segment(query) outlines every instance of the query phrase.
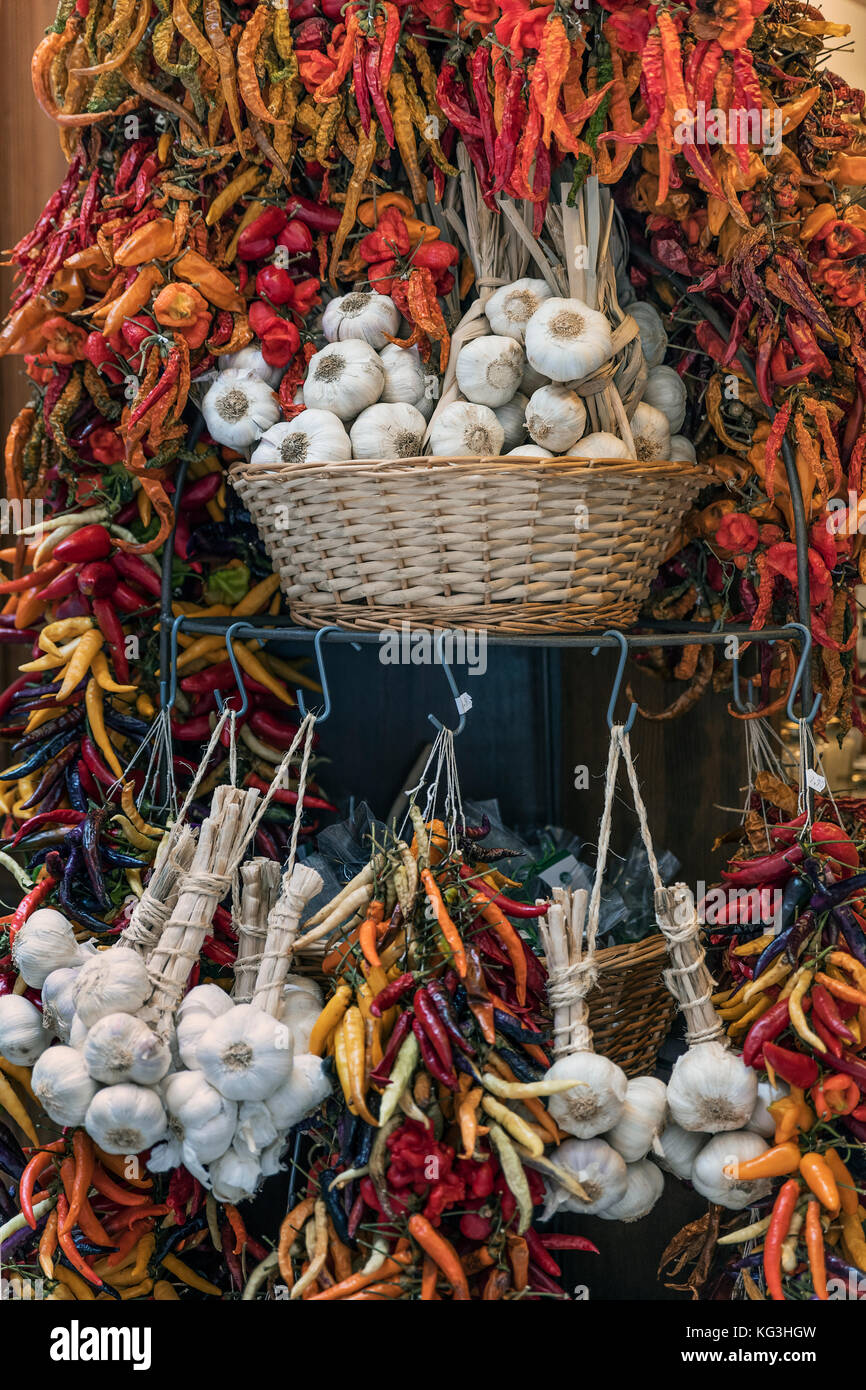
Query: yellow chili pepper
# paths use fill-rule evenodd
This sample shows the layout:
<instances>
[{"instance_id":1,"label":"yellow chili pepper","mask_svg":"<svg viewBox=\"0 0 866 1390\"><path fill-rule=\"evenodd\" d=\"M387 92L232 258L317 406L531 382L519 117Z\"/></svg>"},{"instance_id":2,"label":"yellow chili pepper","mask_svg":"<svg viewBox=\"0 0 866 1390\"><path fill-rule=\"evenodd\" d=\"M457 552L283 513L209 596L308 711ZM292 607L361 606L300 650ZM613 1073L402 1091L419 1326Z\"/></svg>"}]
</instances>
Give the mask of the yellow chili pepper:
<instances>
[{"instance_id":1,"label":"yellow chili pepper","mask_svg":"<svg viewBox=\"0 0 866 1390\"><path fill-rule=\"evenodd\" d=\"M759 955L775 938L773 934L766 934L748 942L741 944L734 948L733 954L739 957L748 957L754 955Z\"/></svg>"},{"instance_id":2,"label":"yellow chili pepper","mask_svg":"<svg viewBox=\"0 0 866 1390\"><path fill-rule=\"evenodd\" d=\"M287 681L291 681L293 686L299 685L317 693L321 693L321 686L317 681L300 671L294 665L275 656L270 652L262 653L262 658L276 675L282 677Z\"/></svg>"},{"instance_id":3,"label":"yellow chili pepper","mask_svg":"<svg viewBox=\"0 0 866 1390\"><path fill-rule=\"evenodd\" d=\"M153 1298L157 1301L180 1301L179 1297L172 1284L165 1280L158 1280L153 1287Z\"/></svg>"},{"instance_id":4,"label":"yellow chili pepper","mask_svg":"<svg viewBox=\"0 0 866 1390\"><path fill-rule=\"evenodd\" d=\"M341 1029L346 1058L346 1065L351 1097L357 1112L371 1126L378 1127L378 1121L368 1109L366 1101L365 1036L364 1020L359 1007L351 1006L343 1017Z\"/></svg>"},{"instance_id":5,"label":"yellow chili pepper","mask_svg":"<svg viewBox=\"0 0 866 1390\"><path fill-rule=\"evenodd\" d=\"M526 1148L533 1157L541 1157L544 1152L544 1144L533 1128L506 1105L486 1094L482 1099L482 1108L495 1120L516 1140Z\"/></svg>"},{"instance_id":6,"label":"yellow chili pepper","mask_svg":"<svg viewBox=\"0 0 866 1390\"><path fill-rule=\"evenodd\" d=\"M145 1297L151 1293L153 1288L153 1279L149 1277L134 1286L121 1288L120 1295L122 1302Z\"/></svg>"},{"instance_id":7,"label":"yellow chili pepper","mask_svg":"<svg viewBox=\"0 0 866 1390\"><path fill-rule=\"evenodd\" d=\"M850 1260L857 1268L866 1273L866 1241L864 1237L861 1221L856 1213L848 1213L843 1211L842 1222L844 1247Z\"/></svg>"},{"instance_id":8,"label":"yellow chili pepper","mask_svg":"<svg viewBox=\"0 0 866 1390\"><path fill-rule=\"evenodd\" d=\"M119 813L112 817L112 824L118 824L131 845L144 852L155 855L158 847L158 843L144 835L133 825L126 816Z\"/></svg>"},{"instance_id":9,"label":"yellow chili pepper","mask_svg":"<svg viewBox=\"0 0 866 1390\"><path fill-rule=\"evenodd\" d=\"M285 704L292 706L296 704L295 698L283 683L272 675L252 651L252 644L238 644L235 649L237 659L239 664L246 673L263 685Z\"/></svg>"},{"instance_id":10,"label":"yellow chili pepper","mask_svg":"<svg viewBox=\"0 0 866 1390\"><path fill-rule=\"evenodd\" d=\"M103 643L103 635L97 630L90 630L83 634L68 664L61 687L55 698L57 703L62 703L73 691L88 671L97 652L101 650Z\"/></svg>"},{"instance_id":11,"label":"yellow chili pepper","mask_svg":"<svg viewBox=\"0 0 866 1390\"><path fill-rule=\"evenodd\" d=\"M78 1274L62 1265L56 1264L54 1270L55 1279L63 1286L68 1288L76 1301L95 1301L95 1295L92 1287Z\"/></svg>"},{"instance_id":12,"label":"yellow chili pepper","mask_svg":"<svg viewBox=\"0 0 866 1390\"><path fill-rule=\"evenodd\" d=\"M136 702L136 708L137 712L142 718L149 719L153 717L156 711L152 698L143 691L138 696Z\"/></svg>"},{"instance_id":13,"label":"yellow chili pepper","mask_svg":"<svg viewBox=\"0 0 866 1390\"><path fill-rule=\"evenodd\" d=\"M88 616L78 616L55 621L46 625L40 632L38 644L41 650L57 655L61 654L56 644L84 634L94 626L92 618Z\"/></svg>"},{"instance_id":14,"label":"yellow chili pepper","mask_svg":"<svg viewBox=\"0 0 866 1390\"><path fill-rule=\"evenodd\" d=\"M734 1039L746 1031L771 1005L772 1001L769 995L762 993L750 1002L751 1006L746 1014L742 1015L732 1022L727 1030L730 1038Z\"/></svg>"},{"instance_id":15,"label":"yellow chili pepper","mask_svg":"<svg viewBox=\"0 0 866 1390\"><path fill-rule=\"evenodd\" d=\"M259 612L266 604L273 593L280 589L280 578L279 574L272 574L248 590L244 597L232 608L232 616L236 617L253 615Z\"/></svg>"},{"instance_id":16,"label":"yellow chili pepper","mask_svg":"<svg viewBox=\"0 0 866 1390\"><path fill-rule=\"evenodd\" d=\"M38 1145L39 1141L36 1131L28 1113L4 1074L0 1073L0 1104L9 1114L33 1145Z\"/></svg>"},{"instance_id":17,"label":"yellow chili pepper","mask_svg":"<svg viewBox=\"0 0 866 1390\"><path fill-rule=\"evenodd\" d=\"M177 1257L171 1254L166 1254L162 1260L162 1265L177 1278L188 1286L206 1294L220 1298L224 1296L222 1290L199 1275Z\"/></svg>"},{"instance_id":18,"label":"yellow chili pepper","mask_svg":"<svg viewBox=\"0 0 866 1390\"><path fill-rule=\"evenodd\" d=\"M15 1080L29 1096L33 1100L39 1103L31 1084L31 1074L32 1068L12 1063L0 1054L0 1069Z\"/></svg>"},{"instance_id":19,"label":"yellow chili pepper","mask_svg":"<svg viewBox=\"0 0 866 1390\"><path fill-rule=\"evenodd\" d=\"M112 678L104 651L100 650L95 655L91 664L93 675L102 691L117 693L127 693L136 691L136 687L132 685L117 684Z\"/></svg>"},{"instance_id":20,"label":"yellow chili pepper","mask_svg":"<svg viewBox=\"0 0 866 1390\"><path fill-rule=\"evenodd\" d=\"M86 688L85 705L88 723L95 740L107 763L118 778L123 777L123 769L118 759L105 727L103 706L104 694L95 677L91 677Z\"/></svg>"},{"instance_id":21,"label":"yellow chili pepper","mask_svg":"<svg viewBox=\"0 0 866 1390\"><path fill-rule=\"evenodd\" d=\"M310 1037L307 1050L313 1055L322 1056L325 1044L329 1036L341 1021L352 999L352 990L347 984L341 984L325 1006L315 1022Z\"/></svg>"},{"instance_id":22,"label":"yellow chili pepper","mask_svg":"<svg viewBox=\"0 0 866 1390\"><path fill-rule=\"evenodd\" d=\"M781 983L791 972L792 967L786 959L776 961L760 975L759 979L750 981L741 995L741 1002L751 1000L758 994L767 990L773 985Z\"/></svg>"},{"instance_id":23,"label":"yellow chili pepper","mask_svg":"<svg viewBox=\"0 0 866 1390\"><path fill-rule=\"evenodd\" d=\"M813 972L805 967L801 967L789 997L789 1012L792 1025L799 1036L817 1051L822 1054L826 1054L826 1047L822 1040L809 1027L802 1006L802 1001L812 982Z\"/></svg>"},{"instance_id":24,"label":"yellow chili pepper","mask_svg":"<svg viewBox=\"0 0 866 1390\"><path fill-rule=\"evenodd\" d=\"M25 727L25 733L31 733L45 723L49 722L57 717L57 710L51 708L47 709L37 709L32 711Z\"/></svg>"},{"instance_id":25,"label":"yellow chili pepper","mask_svg":"<svg viewBox=\"0 0 866 1390\"><path fill-rule=\"evenodd\" d=\"M245 195L251 192L261 181L264 176L259 166L253 164L236 175L216 197L212 202L205 218L207 227L214 226L231 207Z\"/></svg>"},{"instance_id":26,"label":"yellow chili pepper","mask_svg":"<svg viewBox=\"0 0 866 1390\"><path fill-rule=\"evenodd\" d=\"M217 652L226 650L224 638L220 635L207 635L195 639L178 658L177 665L178 669L188 666L192 662L206 655L211 662L219 660Z\"/></svg>"},{"instance_id":27,"label":"yellow chili pepper","mask_svg":"<svg viewBox=\"0 0 866 1390\"><path fill-rule=\"evenodd\" d=\"M56 656L51 653L27 662L20 663L18 668L19 672L41 672L56 669L64 665L74 647L74 642L64 654Z\"/></svg>"},{"instance_id":28,"label":"yellow chili pepper","mask_svg":"<svg viewBox=\"0 0 866 1390\"><path fill-rule=\"evenodd\" d=\"M358 1114L353 1100L349 1070L346 1044L344 1034L344 1017L330 1035L334 1050L334 1057L339 1081L350 1113Z\"/></svg>"},{"instance_id":29,"label":"yellow chili pepper","mask_svg":"<svg viewBox=\"0 0 866 1390\"><path fill-rule=\"evenodd\" d=\"M161 828L153 827L144 821L139 812L134 799L134 784L130 781L123 783L121 798L121 805L124 813L141 834L161 839L164 832Z\"/></svg>"},{"instance_id":30,"label":"yellow chili pepper","mask_svg":"<svg viewBox=\"0 0 866 1390\"><path fill-rule=\"evenodd\" d=\"M838 951L832 951L829 957L830 963L853 977L856 988L866 994L866 968L858 962L854 956Z\"/></svg>"},{"instance_id":31,"label":"yellow chili pepper","mask_svg":"<svg viewBox=\"0 0 866 1390\"><path fill-rule=\"evenodd\" d=\"M157 147L157 158L161 164L166 164L174 139L173 131L165 131L160 137Z\"/></svg>"}]
</instances>

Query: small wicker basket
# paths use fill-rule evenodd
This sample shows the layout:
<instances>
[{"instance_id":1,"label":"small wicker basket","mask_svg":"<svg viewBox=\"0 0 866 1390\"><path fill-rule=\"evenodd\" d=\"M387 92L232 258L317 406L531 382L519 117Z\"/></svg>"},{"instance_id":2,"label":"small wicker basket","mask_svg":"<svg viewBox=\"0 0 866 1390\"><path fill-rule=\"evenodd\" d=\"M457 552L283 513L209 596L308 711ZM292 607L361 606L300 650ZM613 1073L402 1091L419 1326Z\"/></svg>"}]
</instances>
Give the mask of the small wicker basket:
<instances>
[{"instance_id":1,"label":"small wicker basket","mask_svg":"<svg viewBox=\"0 0 866 1390\"><path fill-rule=\"evenodd\" d=\"M450 459L424 458L332 464L234 464L230 475L262 538L297 623L313 627L333 623L355 630L377 630L405 620L417 626L464 626L522 635L577 632L633 621L683 514L708 479L704 470L689 463L517 458Z\"/></svg>"},{"instance_id":2,"label":"small wicker basket","mask_svg":"<svg viewBox=\"0 0 866 1390\"><path fill-rule=\"evenodd\" d=\"M592 1030L595 1050L617 1063L629 1077L652 1075L660 1046L669 1032L676 1009L675 1003L664 982L663 971L668 966L666 940L658 932L641 941L600 950L595 958L599 973L596 986L588 997L590 1026Z\"/></svg>"}]
</instances>

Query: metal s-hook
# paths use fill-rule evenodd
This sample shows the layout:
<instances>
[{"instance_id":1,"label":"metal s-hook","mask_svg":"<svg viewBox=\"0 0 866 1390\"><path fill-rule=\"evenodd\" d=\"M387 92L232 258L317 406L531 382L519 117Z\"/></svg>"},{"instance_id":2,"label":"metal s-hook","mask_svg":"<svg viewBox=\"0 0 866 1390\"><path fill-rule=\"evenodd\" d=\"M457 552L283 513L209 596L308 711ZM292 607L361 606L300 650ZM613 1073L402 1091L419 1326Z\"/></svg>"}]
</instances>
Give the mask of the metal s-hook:
<instances>
[{"instance_id":1,"label":"metal s-hook","mask_svg":"<svg viewBox=\"0 0 866 1390\"><path fill-rule=\"evenodd\" d=\"M438 662L442 666L457 709L459 714L459 721L456 728L450 731L455 737L463 732L466 722L466 710L472 706L471 697L459 690L449 663L445 660L444 651L444 641L448 631L441 631L438 636L435 649ZM438 731L443 731L446 727L436 716L430 713L428 719Z\"/></svg>"},{"instance_id":2,"label":"metal s-hook","mask_svg":"<svg viewBox=\"0 0 866 1390\"><path fill-rule=\"evenodd\" d=\"M242 622L237 622L228 628L225 635L225 639L233 674L237 689L241 696L241 706L235 713L237 718L242 718L246 713L249 707L249 697L237 659L233 645L235 636L239 629L250 626ZM222 715L225 703L219 691L214 691L216 702L220 713Z\"/></svg>"},{"instance_id":3,"label":"metal s-hook","mask_svg":"<svg viewBox=\"0 0 866 1390\"><path fill-rule=\"evenodd\" d=\"M788 717L793 723L799 723L798 717L794 711L794 705L800 689L802 679L810 657L812 645L812 637L810 631L804 624L797 622L791 622L785 625L797 631L801 637L801 652L792 683L787 703L786 710ZM803 712L802 718L806 725L812 726L821 703L822 695L818 692L809 713Z\"/></svg>"},{"instance_id":4,"label":"metal s-hook","mask_svg":"<svg viewBox=\"0 0 866 1390\"><path fill-rule=\"evenodd\" d=\"M627 639L619 630L605 630L602 635L616 640L620 647L620 656L610 700L607 711L607 721L610 731L615 727L614 718L615 708L620 692L629 651ZM629 713L623 726L623 733L629 733L634 724L638 708L637 702L632 702ZM592 650L592 654L596 655L601 648L596 645Z\"/></svg>"},{"instance_id":5,"label":"metal s-hook","mask_svg":"<svg viewBox=\"0 0 866 1390\"><path fill-rule=\"evenodd\" d=\"M331 701L328 683L324 668L322 652L322 643L328 633L338 633L342 631L338 625L327 625L317 631L314 641L314 652L317 665L319 682L321 686L324 703L323 709L316 716L316 722L321 723L329 717L331 712ZM303 718L308 714L302 690L300 688L295 691L299 713ZM360 650L360 644L353 642L351 644L355 650Z\"/></svg>"}]
</instances>

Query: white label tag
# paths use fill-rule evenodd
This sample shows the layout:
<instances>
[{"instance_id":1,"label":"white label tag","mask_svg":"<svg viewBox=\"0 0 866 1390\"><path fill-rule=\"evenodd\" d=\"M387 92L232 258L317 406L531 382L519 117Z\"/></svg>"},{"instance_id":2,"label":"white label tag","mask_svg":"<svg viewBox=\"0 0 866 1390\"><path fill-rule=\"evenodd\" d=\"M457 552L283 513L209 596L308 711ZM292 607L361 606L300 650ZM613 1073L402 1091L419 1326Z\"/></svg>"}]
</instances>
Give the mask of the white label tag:
<instances>
[{"instance_id":1,"label":"white label tag","mask_svg":"<svg viewBox=\"0 0 866 1390\"><path fill-rule=\"evenodd\" d=\"M822 792L827 786L826 779L814 769L809 768L806 772L806 781L807 787L818 792Z\"/></svg>"},{"instance_id":2,"label":"white label tag","mask_svg":"<svg viewBox=\"0 0 866 1390\"><path fill-rule=\"evenodd\" d=\"M578 865L578 861L574 856L569 854L557 860L539 875L540 879L552 888L560 887L569 880Z\"/></svg>"},{"instance_id":3,"label":"white label tag","mask_svg":"<svg viewBox=\"0 0 866 1390\"><path fill-rule=\"evenodd\" d=\"M473 706L472 698L468 692L464 692L455 698L455 704L457 709L460 714L464 714L471 710Z\"/></svg>"}]
</instances>

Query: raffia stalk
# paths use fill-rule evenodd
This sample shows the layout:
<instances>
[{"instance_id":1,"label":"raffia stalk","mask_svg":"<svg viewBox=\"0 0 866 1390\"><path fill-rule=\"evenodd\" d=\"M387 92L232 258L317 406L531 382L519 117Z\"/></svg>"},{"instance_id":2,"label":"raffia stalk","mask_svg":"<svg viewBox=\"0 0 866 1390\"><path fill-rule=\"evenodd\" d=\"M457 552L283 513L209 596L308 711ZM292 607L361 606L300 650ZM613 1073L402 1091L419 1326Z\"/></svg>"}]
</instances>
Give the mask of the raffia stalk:
<instances>
[{"instance_id":1,"label":"raffia stalk","mask_svg":"<svg viewBox=\"0 0 866 1390\"><path fill-rule=\"evenodd\" d=\"M176 905L182 878L191 865L195 848L195 833L187 826L182 826L175 835L165 835L159 846L151 879L134 909L128 924L120 935L117 945L137 951L145 959L155 947Z\"/></svg>"},{"instance_id":2,"label":"raffia stalk","mask_svg":"<svg viewBox=\"0 0 866 1390\"><path fill-rule=\"evenodd\" d=\"M655 891L656 920L666 939L671 966L664 972L665 984L677 1002L685 1018L687 1040L690 1046L709 1041L721 1040L725 1029L710 999L715 987L715 982L706 965L698 917L692 892L685 884L675 884Z\"/></svg>"},{"instance_id":3,"label":"raffia stalk","mask_svg":"<svg viewBox=\"0 0 866 1390\"><path fill-rule=\"evenodd\" d=\"M252 1003L275 1018L280 1017L282 989L291 964L294 943L298 936L300 921L307 904L322 891L323 883L321 876L308 865L295 864L291 871L287 871L283 876L280 894L269 914L264 952L258 969Z\"/></svg>"},{"instance_id":4,"label":"raffia stalk","mask_svg":"<svg viewBox=\"0 0 866 1390\"><path fill-rule=\"evenodd\" d=\"M280 879L280 866L276 861L261 857L242 864L241 869L242 891L239 915L236 925L238 941L237 957L234 968L235 978L232 995L237 1003L248 1003L252 1000L255 983L267 936L269 914L277 901Z\"/></svg>"}]
</instances>

